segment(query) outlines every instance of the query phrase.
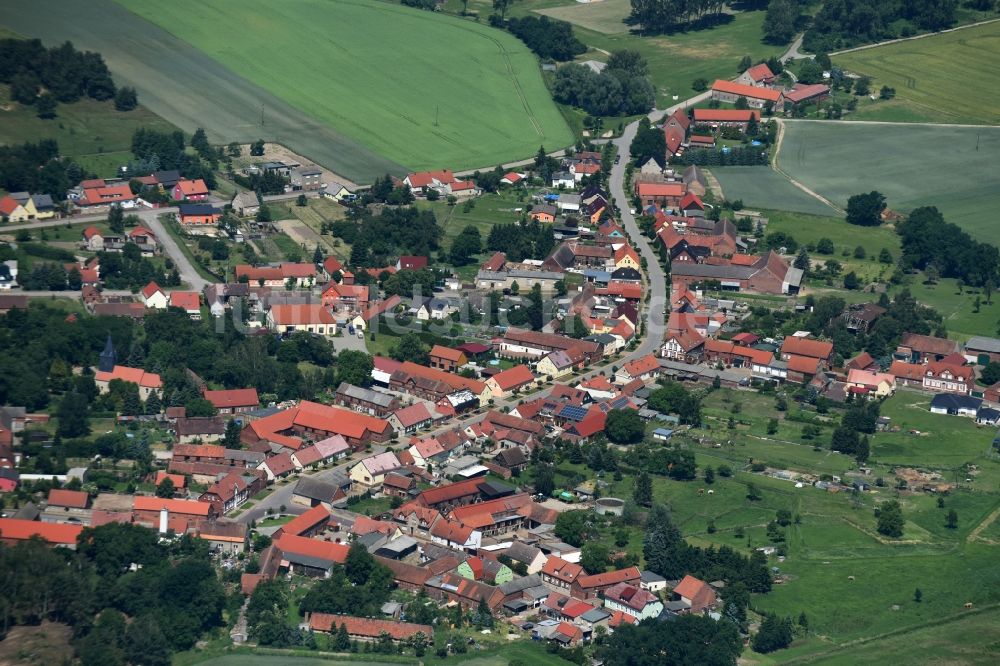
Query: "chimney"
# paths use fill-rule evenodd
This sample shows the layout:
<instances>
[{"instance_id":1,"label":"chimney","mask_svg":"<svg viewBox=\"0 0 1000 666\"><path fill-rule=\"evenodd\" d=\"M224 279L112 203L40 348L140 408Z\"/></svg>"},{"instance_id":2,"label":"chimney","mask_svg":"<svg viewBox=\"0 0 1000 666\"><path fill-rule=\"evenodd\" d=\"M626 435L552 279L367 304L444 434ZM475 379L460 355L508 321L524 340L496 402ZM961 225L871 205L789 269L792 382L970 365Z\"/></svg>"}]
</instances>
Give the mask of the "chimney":
<instances>
[{"instance_id":1,"label":"chimney","mask_svg":"<svg viewBox=\"0 0 1000 666\"><path fill-rule=\"evenodd\" d=\"M159 534L166 534L168 530L168 521L169 513L167 508L161 508L160 512L159 527Z\"/></svg>"}]
</instances>

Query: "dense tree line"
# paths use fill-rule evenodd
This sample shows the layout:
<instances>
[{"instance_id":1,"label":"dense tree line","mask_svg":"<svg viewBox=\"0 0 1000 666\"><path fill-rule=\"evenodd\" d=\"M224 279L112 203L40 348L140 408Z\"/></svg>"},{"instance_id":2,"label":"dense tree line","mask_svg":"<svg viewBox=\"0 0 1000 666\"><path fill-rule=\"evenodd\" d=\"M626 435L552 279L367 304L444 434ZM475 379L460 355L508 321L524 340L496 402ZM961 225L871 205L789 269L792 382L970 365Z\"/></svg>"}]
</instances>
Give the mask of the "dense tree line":
<instances>
[{"instance_id":1,"label":"dense tree line","mask_svg":"<svg viewBox=\"0 0 1000 666\"><path fill-rule=\"evenodd\" d=\"M84 666L116 666L121 665L168 666L173 652L188 649L210 628L221 625L226 598L224 590L208 560L207 545L188 536L170 545L159 544L156 532L136 525L114 523L82 531L77 551L52 549L38 540L0 547L0 576L9 583L1 591L4 632L12 625L33 624L46 619L69 624L73 629L75 654ZM131 570L133 563L141 568Z\"/></svg>"},{"instance_id":2,"label":"dense tree line","mask_svg":"<svg viewBox=\"0 0 1000 666\"><path fill-rule=\"evenodd\" d=\"M990 244L977 241L955 224L946 222L940 211L935 207L922 207L914 210L905 221L896 226L901 239L902 251L902 262L905 266L923 270L933 266L941 276L961 279L971 286L981 287L989 282L995 284L1000 266L1000 253L996 247Z\"/></svg>"},{"instance_id":3,"label":"dense tree line","mask_svg":"<svg viewBox=\"0 0 1000 666\"><path fill-rule=\"evenodd\" d=\"M651 619L635 625L624 624L615 630L606 643L598 650L606 666L687 666L695 664L702 666L735 666L742 650L742 643L736 626L730 622L713 620L707 616L686 614L666 623Z\"/></svg>"},{"instance_id":4,"label":"dense tree line","mask_svg":"<svg viewBox=\"0 0 1000 666\"><path fill-rule=\"evenodd\" d=\"M356 209L351 219L336 223L331 228L331 233L352 246L350 264L359 267L382 267L393 264L400 255L429 256L439 248L442 231L433 212L410 207L386 208L376 216L362 209Z\"/></svg>"},{"instance_id":5,"label":"dense tree line","mask_svg":"<svg viewBox=\"0 0 1000 666\"><path fill-rule=\"evenodd\" d=\"M683 538L680 531L672 522L667 507L658 504L653 506L648 518L643 548L648 569L669 579L679 579L689 574L706 581L724 580L728 586L741 582L751 593L767 593L771 588L771 577L764 554L756 550L748 559L727 546L703 548L689 545Z\"/></svg>"},{"instance_id":6,"label":"dense tree line","mask_svg":"<svg viewBox=\"0 0 1000 666\"><path fill-rule=\"evenodd\" d=\"M665 475L676 480L692 480L696 478L697 468L694 454L691 450L657 445L640 444L630 448L624 456L624 461L629 465L644 472L657 475Z\"/></svg>"},{"instance_id":7,"label":"dense tree line","mask_svg":"<svg viewBox=\"0 0 1000 666\"><path fill-rule=\"evenodd\" d=\"M769 157L767 151L757 146L734 146L727 151L703 148L685 150L683 153L673 158L674 163L682 165L715 166L765 166L769 164Z\"/></svg>"},{"instance_id":8,"label":"dense tree line","mask_svg":"<svg viewBox=\"0 0 1000 666\"><path fill-rule=\"evenodd\" d=\"M541 223L536 220L526 223L518 223L498 224L491 227L486 242L486 248L492 252L500 251L506 253L508 261L517 262L527 259L543 260L551 253L555 246L555 241L551 225Z\"/></svg>"},{"instance_id":9,"label":"dense tree line","mask_svg":"<svg viewBox=\"0 0 1000 666\"><path fill-rule=\"evenodd\" d=\"M553 97L559 102L579 107L592 116L610 116L639 114L649 112L655 101L655 91L644 71L640 74L635 70L612 68L610 60L608 65L600 74L585 66L577 64L568 64L559 68L555 74L552 86Z\"/></svg>"},{"instance_id":10,"label":"dense tree line","mask_svg":"<svg viewBox=\"0 0 1000 666\"><path fill-rule=\"evenodd\" d=\"M315 583L300 601L299 608L302 613L313 612L348 614L366 617L379 616L381 605L388 601L393 580L392 572L373 558L362 544L355 542L351 547L344 565L334 567L330 577Z\"/></svg>"},{"instance_id":11,"label":"dense tree line","mask_svg":"<svg viewBox=\"0 0 1000 666\"><path fill-rule=\"evenodd\" d=\"M511 18L507 24L508 30L526 44L539 58L560 61L566 61L573 60L575 56L586 52L587 47L574 36L572 26L568 22L552 19L546 16L537 17L533 16L526 16L522 18Z\"/></svg>"},{"instance_id":12,"label":"dense tree line","mask_svg":"<svg viewBox=\"0 0 1000 666\"><path fill-rule=\"evenodd\" d=\"M913 35L915 29L933 31L944 29L954 24L957 0L839 0L835 2L825 2L813 18L811 26L805 33L803 44L805 50L816 53L833 51L861 44Z\"/></svg>"},{"instance_id":13,"label":"dense tree line","mask_svg":"<svg viewBox=\"0 0 1000 666\"><path fill-rule=\"evenodd\" d=\"M133 243L126 243L122 253L116 253L104 252L98 253L100 260L100 274L106 288L111 289L119 289L142 288L152 280L165 287L180 286L180 276L176 268L169 271L161 270L151 259L141 256L141 250Z\"/></svg>"},{"instance_id":14,"label":"dense tree line","mask_svg":"<svg viewBox=\"0 0 1000 666\"><path fill-rule=\"evenodd\" d=\"M630 0L631 8L630 20L641 25L644 32L669 32L701 25L709 25L720 18L725 4L722 0Z\"/></svg>"},{"instance_id":15,"label":"dense tree line","mask_svg":"<svg viewBox=\"0 0 1000 666\"><path fill-rule=\"evenodd\" d=\"M144 167L143 172L130 173L131 176L147 175L157 170L178 170L182 176L192 179L203 179L210 189L215 189L216 183L212 163L204 161L197 155L192 155L185 150L186 144L183 133L179 131L165 132L143 128L138 128L133 135L131 146L132 153L137 160L136 165L141 163Z\"/></svg>"},{"instance_id":16,"label":"dense tree line","mask_svg":"<svg viewBox=\"0 0 1000 666\"><path fill-rule=\"evenodd\" d=\"M12 99L25 104L34 104L42 87L58 102L69 103L87 97L100 101L112 99L117 91L108 67L99 53L77 51L69 41L57 47L46 49L39 40L1 39L0 44L0 81L10 85Z\"/></svg>"},{"instance_id":17,"label":"dense tree line","mask_svg":"<svg viewBox=\"0 0 1000 666\"><path fill-rule=\"evenodd\" d=\"M0 146L0 188L9 191L25 191L50 194L54 200L60 201L64 199L68 189L78 184L87 174L74 162L59 157L59 148L57 142L51 139L43 139L38 142L7 146Z\"/></svg>"}]
</instances>

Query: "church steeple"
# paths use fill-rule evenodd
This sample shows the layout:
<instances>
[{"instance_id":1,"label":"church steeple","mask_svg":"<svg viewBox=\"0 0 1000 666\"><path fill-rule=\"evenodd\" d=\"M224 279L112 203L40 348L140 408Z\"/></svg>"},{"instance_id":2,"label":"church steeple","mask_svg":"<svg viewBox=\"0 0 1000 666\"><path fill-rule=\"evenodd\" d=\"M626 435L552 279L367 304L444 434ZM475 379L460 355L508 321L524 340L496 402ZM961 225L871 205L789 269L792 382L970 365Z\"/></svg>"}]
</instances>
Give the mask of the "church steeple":
<instances>
[{"instance_id":1,"label":"church steeple","mask_svg":"<svg viewBox=\"0 0 1000 666\"><path fill-rule=\"evenodd\" d=\"M104 372L112 372L116 364L117 358L116 352L109 332L104 350L100 353L99 360L98 370Z\"/></svg>"}]
</instances>

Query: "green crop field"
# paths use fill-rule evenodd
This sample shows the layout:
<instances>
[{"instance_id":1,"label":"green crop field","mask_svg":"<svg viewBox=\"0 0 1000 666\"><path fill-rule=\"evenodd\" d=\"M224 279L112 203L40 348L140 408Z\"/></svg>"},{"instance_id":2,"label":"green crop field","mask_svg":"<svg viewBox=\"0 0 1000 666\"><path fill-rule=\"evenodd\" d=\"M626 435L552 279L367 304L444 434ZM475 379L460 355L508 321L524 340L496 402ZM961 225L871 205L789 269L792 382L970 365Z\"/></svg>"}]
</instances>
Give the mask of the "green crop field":
<instances>
[{"instance_id":1,"label":"green crop field","mask_svg":"<svg viewBox=\"0 0 1000 666\"><path fill-rule=\"evenodd\" d=\"M571 4L537 9L533 11L547 16L572 23L577 26L600 33L613 34L629 32L630 27L625 22L631 11L631 6L629 0L602 0L583 4L574 2Z\"/></svg>"},{"instance_id":2,"label":"green crop field","mask_svg":"<svg viewBox=\"0 0 1000 666\"><path fill-rule=\"evenodd\" d=\"M536 59L522 43L509 34L475 23L372 0L297 0L279 3L251 0L239 4L240 30L219 30L233 20L233 5L223 0L184 0L163 4L121 0L126 7L196 47L232 70L354 141L411 169L480 167L529 156L543 143L554 150L572 142L572 135L544 87Z\"/></svg>"},{"instance_id":3,"label":"green crop field","mask_svg":"<svg viewBox=\"0 0 1000 666\"><path fill-rule=\"evenodd\" d=\"M1000 300L995 296L990 297L991 302L987 304L985 293L980 289L964 288L959 292L956 279L941 279L934 285L924 283L921 278L912 281L907 287L918 301L937 310L942 316L950 338L962 341L976 335L995 337L1000 331ZM976 313L975 301L977 297L981 303Z\"/></svg>"},{"instance_id":4,"label":"green crop field","mask_svg":"<svg viewBox=\"0 0 1000 666\"><path fill-rule=\"evenodd\" d=\"M763 166L751 167L732 166L734 167L712 167L711 172L719 181L726 199L732 201L741 199L748 208L762 207L815 215L833 215L837 212L826 204L793 185L787 178L773 170Z\"/></svg>"},{"instance_id":5,"label":"green crop field","mask_svg":"<svg viewBox=\"0 0 1000 666\"><path fill-rule=\"evenodd\" d=\"M849 116L856 120L923 121L935 123L967 123L1000 124L1000 23L992 23L950 33L843 54L834 58L834 65L874 78L874 91L884 85L896 88L895 100Z\"/></svg>"},{"instance_id":6,"label":"green crop field","mask_svg":"<svg viewBox=\"0 0 1000 666\"><path fill-rule=\"evenodd\" d=\"M1000 192L995 175L1000 172L1000 128L955 127L833 122L786 121L785 136L777 158L779 166L801 183L843 207L850 195L874 189L886 195L889 207L906 212L920 206L933 205L941 209L947 220L959 225L981 240L997 243L1000 237L992 212L1000 205Z\"/></svg>"}]
</instances>

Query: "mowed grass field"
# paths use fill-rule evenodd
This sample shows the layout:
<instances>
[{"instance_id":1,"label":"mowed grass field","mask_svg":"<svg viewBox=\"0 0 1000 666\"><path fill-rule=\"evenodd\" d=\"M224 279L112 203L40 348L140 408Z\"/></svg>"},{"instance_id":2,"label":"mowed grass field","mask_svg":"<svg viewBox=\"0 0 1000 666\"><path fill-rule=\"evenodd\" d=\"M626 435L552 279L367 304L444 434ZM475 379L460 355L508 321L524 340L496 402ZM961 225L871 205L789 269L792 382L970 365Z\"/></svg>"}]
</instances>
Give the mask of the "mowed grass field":
<instances>
[{"instance_id":1,"label":"mowed grass field","mask_svg":"<svg viewBox=\"0 0 1000 666\"><path fill-rule=\"evenodd\" d=\"M874 78L874 91L885 85L896 88L896 99L850 116L853 120L892 120L952 123L1000 124L1000 22L835 56L834 65Z\"/></svg>"},{"instance_id":2,"label":"mowed grass field","mask_svg":"<svg viewBox=\"0 0 1000 666\"><path fill-rule=\"evenodd\" d=\"M781 168L806 186L842 207L853 194L876 190L886 195L889 208L907 212L919 206L936 205L948 221L957 224L979 239L987 242L1000 243L1000 229L996 225L994 212L1000 204L1000 127L963 127L804 121L786 121L785 137L776 159ZM761 175L762 183L769 183L771 176Z\"/></svg>"},{"instance_id":3,"label":"mowed grass field","mask_svg":"<svg viewBox=\"0 0 1000 666\"><path fill-rule=\"evenodd\" d=\"M765 166L749 167L732 166L734 167L714 167L709 170L715 175L722 187L725 198L730 201L742 200L747 208L764 208L816 215L834 215L838 212L821 201L798 188L782 175Z\"/></svg>"},{"instance_id":4,"label":"mowed grass field","mask_svg":"<svg viewBox=\"0 0 1000 666\"><path fill-rule=\"evenodd\" d=\"M530 156L542 145L554 150L570 144L574 138L544 86L535 56L515 37L479 24L372 0L292 0L279 3L251 0L239 3L239 30L226 29L234 21L233 4L224 0L181 0L153 5L139 0L121 0L123 5L220 61L223 65L355 141L411 169L481 167Z\"/></svg>"}]
</instances>

